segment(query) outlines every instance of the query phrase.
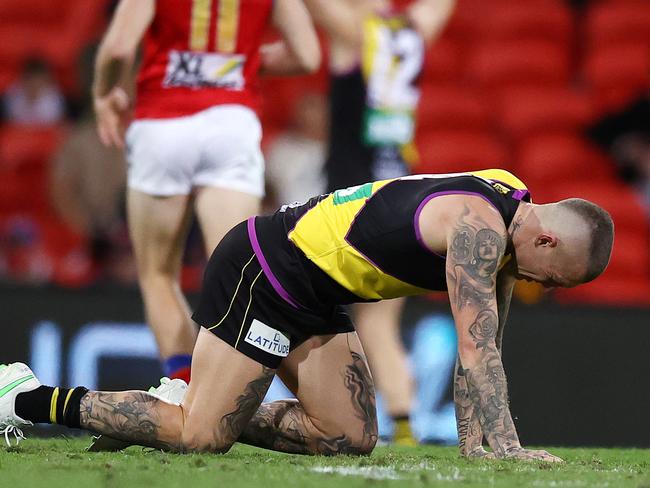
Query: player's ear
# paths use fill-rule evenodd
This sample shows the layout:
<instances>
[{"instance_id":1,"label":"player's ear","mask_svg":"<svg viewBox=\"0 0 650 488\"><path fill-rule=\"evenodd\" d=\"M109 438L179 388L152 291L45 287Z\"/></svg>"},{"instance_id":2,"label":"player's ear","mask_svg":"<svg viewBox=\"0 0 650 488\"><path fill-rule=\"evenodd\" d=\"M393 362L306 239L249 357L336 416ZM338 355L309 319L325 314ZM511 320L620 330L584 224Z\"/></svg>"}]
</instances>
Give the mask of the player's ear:
<instances>
[{"instance_id":1,"label":"player's ear","mask_svg":"<svg viewBox=\"0 0 650 488\"><path fill-rule=\"evenodd\" d=\"M551 234L543 233L538 236L535 241L535 247L556 247L558 243L557 237Z\"/></svg>"}]
</instances>

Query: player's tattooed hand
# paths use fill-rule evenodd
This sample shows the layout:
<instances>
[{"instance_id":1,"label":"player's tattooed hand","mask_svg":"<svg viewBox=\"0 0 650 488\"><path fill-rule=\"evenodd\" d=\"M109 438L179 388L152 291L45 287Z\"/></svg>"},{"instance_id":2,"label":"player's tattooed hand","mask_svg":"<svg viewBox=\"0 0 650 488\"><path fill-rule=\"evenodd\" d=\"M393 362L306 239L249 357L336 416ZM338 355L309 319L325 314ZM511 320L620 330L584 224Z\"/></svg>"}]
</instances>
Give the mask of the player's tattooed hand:
<instances>
[{"instance_id":1,"label":"player's tattooed hand","mask_svg":"<svg viewBox=\"0 0 650 488\"><path fill-rule=\"evenodd\" d=\"M517 448L513 448L507 451L503 457L510 459L514 459L530 461L538 461L558 463L563 463L564 461L560 458L551 454L544 450L530 450L519 447Z\"/></svg>"}]
</instances>

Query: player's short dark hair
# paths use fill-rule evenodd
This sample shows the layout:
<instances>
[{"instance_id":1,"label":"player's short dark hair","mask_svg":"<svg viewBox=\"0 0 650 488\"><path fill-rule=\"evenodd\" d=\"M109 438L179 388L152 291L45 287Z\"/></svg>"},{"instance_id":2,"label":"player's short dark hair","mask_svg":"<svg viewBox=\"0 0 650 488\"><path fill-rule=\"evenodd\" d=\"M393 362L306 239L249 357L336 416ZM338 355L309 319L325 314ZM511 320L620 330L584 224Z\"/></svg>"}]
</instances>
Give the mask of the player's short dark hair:
<instances>
[{"instance_id":1,"label":"player's short dark hair","mask_svg":"<svg viewBox=\"0 0 650 488\"><path fill-rule=\"evenodd\" d=\"M607 211L595 204L586 200L577 198L573 198L559 201L558 206L572 212L583 220L590 227L589 245L590 247L586 273L583 279L584 283L591 281L600 275L605 269L609 262L612 250L614 237L614 224L610 215Z\"/></svg>"}]
</instances>

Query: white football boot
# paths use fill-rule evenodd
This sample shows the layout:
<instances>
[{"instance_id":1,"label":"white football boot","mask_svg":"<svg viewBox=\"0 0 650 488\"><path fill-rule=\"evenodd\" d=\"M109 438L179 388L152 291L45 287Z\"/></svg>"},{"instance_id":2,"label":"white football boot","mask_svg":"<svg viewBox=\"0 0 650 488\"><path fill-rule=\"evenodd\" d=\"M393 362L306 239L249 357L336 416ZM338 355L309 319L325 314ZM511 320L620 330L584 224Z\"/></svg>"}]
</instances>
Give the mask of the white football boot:
<instances>
[{"instance_id":1,"label":"white football boot","mask_svg":"<svg viewBox=\"0 0 650 488\"><path fill-rule=\"evenodd\" d=\"M164 377L160 379L160 384L157 388L151 387L148 392L153 396L163 401L176 405L180 405L184 399L188 386L186 382L181 379L171 379ZM90 452L111 451L113 452L125 449L133 445L128 442L112 438L104 435L94 437L92 444L86 449Z\"/></svg>"},{"instance_id":2,"label":"white football boot","mask_svg":"<svg viewBox=\"0 0 650 488\"><path fill-rule=\"evenodd\" d=\"M41 384L28 366L22 363L13 363L9 365L0 365L0 435L4 435L7 445L11 447L10 434L14 436L16 446L20 441L25 438L21 429L23 426L33 426L32 422L20 418L15 412L15 401L18 394L21 393L31 391L41 386Z\"/></svg>"}]
</instances>

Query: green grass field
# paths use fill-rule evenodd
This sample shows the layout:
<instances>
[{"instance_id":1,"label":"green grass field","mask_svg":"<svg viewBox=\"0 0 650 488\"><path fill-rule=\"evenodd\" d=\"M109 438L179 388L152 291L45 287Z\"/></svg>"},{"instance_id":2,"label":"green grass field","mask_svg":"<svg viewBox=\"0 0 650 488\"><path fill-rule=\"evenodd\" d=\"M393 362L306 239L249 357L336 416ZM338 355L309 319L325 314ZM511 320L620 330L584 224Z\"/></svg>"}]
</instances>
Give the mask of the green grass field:
<instances>
[{"instance_id":1,"label":"green grass field","mask_svg":"<svg viewBox=\"0 0 650 488\"><path fill-rule=\"evenodd\" d=\"M437 447L402 448L380 447L369 457L343 457L333 458L291 456L240 446L225 455L174 455L135 447L121 453L85 453L86 439L32 439L25 440L18 448L0 448L0 487L41 487L53 488L98 487L180 487L269 488L312 487L318 488L459 486L464 487L575 487L650 488L650 450L616 449L548 449L568 461L563 466L507 461L469 461L458 458L455 448Z\"/></svg>"}]
</instances>

